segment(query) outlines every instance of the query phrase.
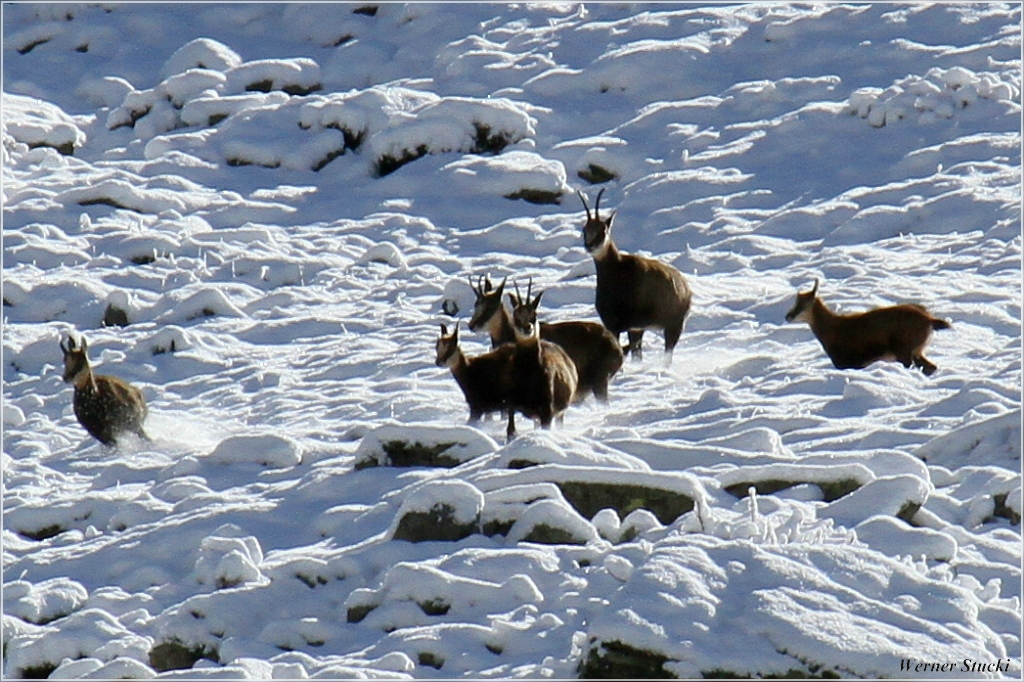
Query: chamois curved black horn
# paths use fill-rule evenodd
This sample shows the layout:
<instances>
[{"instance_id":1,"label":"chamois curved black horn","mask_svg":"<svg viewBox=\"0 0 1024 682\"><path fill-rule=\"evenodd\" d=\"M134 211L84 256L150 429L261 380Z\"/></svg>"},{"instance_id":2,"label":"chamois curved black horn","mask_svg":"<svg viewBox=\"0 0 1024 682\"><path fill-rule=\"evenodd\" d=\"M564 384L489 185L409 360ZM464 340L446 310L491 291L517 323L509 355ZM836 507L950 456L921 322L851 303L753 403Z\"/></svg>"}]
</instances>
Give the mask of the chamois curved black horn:
<instances>
[{"instance_id":1,"label":"chamois curved black horn","mask_svg":"<svg viewBox=\"0 0 1024 682\"><path fill-rule=\"evenodd\" d=\"M584 195L581 190L577 189L577 193L581 200L584 206L586 213L588 221L591 220L590 210L588 206Z\"/></svg>"},{"instance_id":2,"label":"chamois curved black horn","mask_svg":"<svg viewBox=\"0 0 1024 682\"><path fill-rule=\"evenodd\" d=\"M816 295L818 288L819 281L818 278L815 278L813 287L812 288L811 293L812 295Z\"/></svg>"},{"instance_id":3,"label":"chamois curved black horn","mask_svg":"<svg viewBox=\"0 0 1024 682\"><path fill-rule=\"evenodd\" d=\"M601 198L606 188L602 188L599 192L596 199L595 204L594 215L595 219L600 220L599 213L599 206Z\"/></svg>"}]
</instances>

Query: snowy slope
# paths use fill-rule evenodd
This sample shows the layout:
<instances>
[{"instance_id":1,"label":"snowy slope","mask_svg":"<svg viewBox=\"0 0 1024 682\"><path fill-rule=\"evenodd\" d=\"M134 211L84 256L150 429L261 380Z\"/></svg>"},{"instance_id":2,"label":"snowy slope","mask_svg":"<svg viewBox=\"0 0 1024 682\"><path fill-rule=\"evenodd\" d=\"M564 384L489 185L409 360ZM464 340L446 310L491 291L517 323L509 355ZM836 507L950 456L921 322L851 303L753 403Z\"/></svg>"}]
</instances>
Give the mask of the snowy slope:
<instances>
[{"instance_id":1,"label":"snowy slope","mask_svg":"<svg viewBox=\"0 0 1024 682\"><path fill-rule=\"evenodd\" d=\"M102 677L636 677L824 673L868 677L1020 677L1021 665L1021 21L1019 5L273 5L145 5L5 4L3 115L3 635L5 676ZM461 319L466 352L484 352L489 342L465 328L473 300L469 276L533 278L546 320L594 319L594 264L582 247L580 189L593 198L601 187L622 250L655 255L688 275L694 308L670 366L663 362L660 333L647 332L647 354L614 377L607 406L589 399L549 433L520 421L520 437L506 445L500 420L466 427L467 406L449 372L433 363L439 324ZM819 278L822 298L840 312L915 301L953 324L931 342L932 377L886 362L858 371L834 369L807 326L783 321L796 293ZM95 368L139 385L148 400L151 441L104 448L75 421L57 342L71 333L87 335Z\"/></svg>"}]
</instances>

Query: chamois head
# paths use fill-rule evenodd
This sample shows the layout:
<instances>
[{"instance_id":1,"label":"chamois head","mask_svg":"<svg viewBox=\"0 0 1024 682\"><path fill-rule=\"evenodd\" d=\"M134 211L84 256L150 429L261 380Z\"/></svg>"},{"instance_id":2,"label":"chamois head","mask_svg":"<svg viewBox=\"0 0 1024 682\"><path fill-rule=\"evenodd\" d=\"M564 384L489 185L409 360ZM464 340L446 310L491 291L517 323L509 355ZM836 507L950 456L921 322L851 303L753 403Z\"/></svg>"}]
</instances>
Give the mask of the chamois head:
<instances>
[{"instance_id":1,"label":"chamois head","mask_svg":"<svg viewBox=\"0 0 1024 682\"><path fill-rule=\"evenodd\" d=\"M443 323L440 325L441 335L436 343L436 355L435 364L440 367L446 366L451 367L454 362L459 350L459 324L457 321L453 332L449 336L447 326Z\"/></svg>"},{"instance_id":2,"label":"chamois head","mask_svg":"<svg viewBox=\"0 0 1024 682\"><path fill-rule=\"evenodd\" d=\"M90 370L87 352L87 341L83 336L80 345L76 345L74 337L69 335L67 345L62 340L59 345L63 353L64 366L63 379L67 383L72 384L76 383L82 374Z\"/></svg>"},{"instance_id":3,"label":"chamois head","mask_svg":"<svg viewBox=\"0 0 1024 682\"><path fill-rule=\"evenodd\" d=\"M818 288L818 280L816 277L812 289L808 292L798 292L796 301L793 307L785 316L786 322L791 322L795 320L806 321L810 321L810 316L816 296Z\"/></svg>"},{"instance_id":4,"label":"chamois head","mask_svg":"<svg viewBox=\"0 0 1024 682\"><path fill-rule=\"evenodd\" d=\"M479 277L476 286L470 278L470 285L476 297L472 315L469 324L471 330L478 331L486 326L493 316L500 311L502 304L502 296L507 277L495 289L492 285L488 275Z\"/></svg>"},{"instance_id":5,"label":"chamois head","mask_svg":"<svg viewBox=\"0 0 1024 682\"><path fill-rule=\"evenodd\" d=\"M517 334L527 336L533 334L537 325L537 308L544 292L542 291L531 301L532 285L532 276L528 282L528 286L525 300L521 295L516 282L515 287L515 293L508 295L513 308L512 318L514 327Z\"/></svg>"},{"instance_id":6,"label":"chamois head","mask_svg":"<svg viewBox=\"0 0 1024 682\"><path fill-rule=\"evenodd\" d=\"M582 191L577 191L586 211L587 221L583 228L584 244L588 252L592 254L601 254L606 248L611 239L611 225L616 212L612 211L603 221L599 215L599 204L605 188L601 188L596 198L594 212L592 216Z\"/></svg>"}]
</instances>

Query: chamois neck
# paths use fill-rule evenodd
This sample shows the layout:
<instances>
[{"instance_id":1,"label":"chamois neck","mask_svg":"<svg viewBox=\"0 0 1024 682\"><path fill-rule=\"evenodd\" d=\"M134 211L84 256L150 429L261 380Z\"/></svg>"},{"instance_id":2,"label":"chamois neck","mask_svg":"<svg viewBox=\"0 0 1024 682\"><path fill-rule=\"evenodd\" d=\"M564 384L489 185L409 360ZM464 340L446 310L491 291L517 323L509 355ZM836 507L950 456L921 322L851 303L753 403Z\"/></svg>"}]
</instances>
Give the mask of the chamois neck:
<instances>
[{"instance_id":1,"label":"chamois neck","mask_svg":"<svg viewBox=\"0 0 1024 682\"><path fill-rule=\"evenodd\" d=\"M604 264L617 262L621 260L621 254L613 240L609 237L595 250L591 254L596 264Z\"/></svg>"},{"instance_id":2,"label":"chamois neck","mask_svg":"<svg viewBox=\"0 0 1024 682\"><path fill-rule=\"evenodd\" d=\"M834 313L820 298L815 298L813 304L811 326L816 329L829 329L833 327L841 316Z\"/></svg>"},{"instance_id":3,"label":"chamois neck","mask_svg":"<svg viewBox=\"0 0 1024 682\"><path fill-rule=\"evenodd\" d=\"M492 346L495 346L515 340L516 336L514 326L509 314L505 307L501 306L496 313L492 315L487 325L487 329L491 338Z\"/></svg>"},{"instance_id":4,"label":"chamois neck","mask_svg":"<svg viewBox=\"0 0 1024 682\"><path fill-rule=\"evenodd\" d=\"M74 381L75 391L95 391L97 390L95 378L90 368L86 366L75 376Z\"/></svg>"}]
</instances>

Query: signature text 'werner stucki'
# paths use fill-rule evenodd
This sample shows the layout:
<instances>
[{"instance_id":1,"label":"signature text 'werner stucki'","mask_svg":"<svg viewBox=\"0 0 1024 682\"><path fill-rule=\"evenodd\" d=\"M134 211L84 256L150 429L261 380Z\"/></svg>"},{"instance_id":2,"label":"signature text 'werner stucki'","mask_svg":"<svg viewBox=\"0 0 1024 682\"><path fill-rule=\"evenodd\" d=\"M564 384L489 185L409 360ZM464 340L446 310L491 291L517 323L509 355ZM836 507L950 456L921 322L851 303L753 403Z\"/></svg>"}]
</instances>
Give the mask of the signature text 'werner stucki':
<instances>
[{"instance_id":1,"label":"signature text 'werner stucki'","mask_svg":"<svg viewBox=\"0 0 1024 682\"><path fill-rule=\"evenodd\" d=\"M1010 672L1010 659L998 659L992 662L984 662L966 658L959 661L937 662L927 662L914 659L900 659L900 671L919 672L939 672L943 673L954 672Z\"/></svg>"}]
</instances>

